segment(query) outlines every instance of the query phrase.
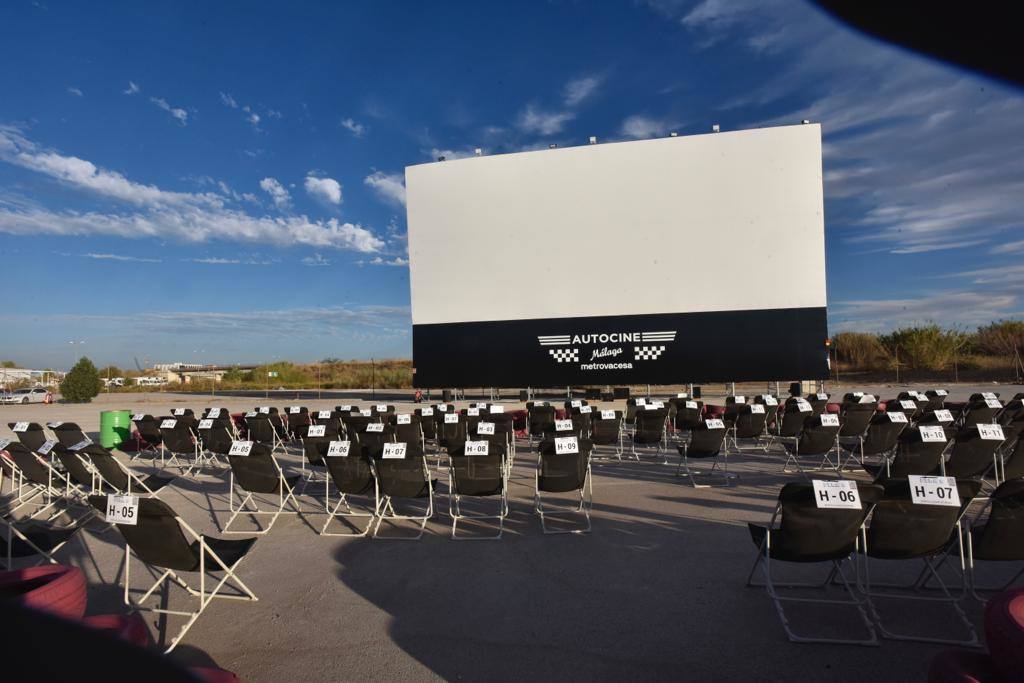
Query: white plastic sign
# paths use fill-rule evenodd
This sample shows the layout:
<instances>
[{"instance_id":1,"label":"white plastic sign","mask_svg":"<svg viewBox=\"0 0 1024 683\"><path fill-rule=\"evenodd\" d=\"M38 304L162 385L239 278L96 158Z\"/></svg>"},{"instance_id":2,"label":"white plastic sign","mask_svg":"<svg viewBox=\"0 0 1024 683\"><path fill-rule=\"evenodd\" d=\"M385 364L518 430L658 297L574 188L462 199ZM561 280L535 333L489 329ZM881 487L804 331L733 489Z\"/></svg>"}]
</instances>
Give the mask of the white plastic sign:
<instances>
[{"instance_id":1,"label":"white plastic sign","mask_svg":"<svg viewBox=\"0 0 1024 683\"><path fill-rule=\"evenodd\" d=\"M659 408L656 404L652 402L653 403L647 403L642 406L644 410L649 411L656 410Z\"/></svg>"},{"instance_id":2,"label":"white plastic sign","mask_svg":"<svg viewBox=\"0 0 1024 683\"><path fill-rule=\"evenodd\" d=\"M387 459L401 459L406 457L407 445L405 442L389 442L384 444L382 455L382 458Z\"/></svg>"},{"instance_id":3,"label":"white plastic sign","mask_svg":"<svg viewBox=\"0 0 1024 683\"><path fill-rule=\"evenodd\" d=\"M746 397L742 395L736 395L738 396L734 396L734 403L737 404L742 404L746 403Z\"/></svg>"},{"instance_id":4,"label":"white plastic sign","mask_svg":"<svg viewBox=\"0 0 1024 683\"><path fill-rule=\"evenodd\" d=\"M602 410L600 413L601 419L616 419L616 414L614 410Z\"/></svg>"},{"instance_id":5,"label":"white plastic sign","mask_svg":"<svg viewBox=\"0 0 1024 683\"><path fill-rule=\"evenodd\" d=\"M953 417L951 411L947 409L943 409L934 411L935 418L940 422L945 423L949 422L953 422Z\"/></svg>"},{"instance_id":6,"label":"white plastic sign","mask_svg":"<svg viewBox=\"0 0 1024 683\"><path fill-rule=\"evenodd\" d=\"M555 432L564 431L572 431L573 427L572 420L563 419L561 420L555 419Z\"/></svg>"},{"instance_id":7,"label":"white plastic sign","mask_svg":"<svg viewBox=\"0 0 1024 683\"><path fill-rule=\"evenodd\" d=\"M368 432L372 432L381 433L384 431L384 427L383 423L367 423L365 431Z\"/></svg>"},{"instance_id":8,"label":"white plastic sign","mask_svg":"<svg viewBox=\"0 0 1024 683\"><path fill-rule=\"evenodd\" d=\"M912 503L916 505L933 505L955 507L960 507L960 501L955 477L907 475Z\"/></svg>"},{"instance_id":9,"label":"white plastic sign","mask_svg":"<svg viewBox=\"0 0 1024 683\"><path fill-rule=\"evenodd\" d=\"M840 427L839 416L834 414L822 414L820 417L822 426Z\"/></svg>"},{"instance_id":10,"label":"white plastic sign","mask_svg":"<svg viewBox=\"0 0 1024 683\"><path fill-rule=\"evenodd\" d=\"M172 409L172 415L178 416L182 416L185 415L185 410L181 408L175 408L177 409Z\"/></svg>"},{"instance_id":11,"label":"white plastic sign","mask_svg":"<svg viewBox=\"0 0 1024 683\"><path fill-rule=\"evenodd\" d=\"M7 448L7 447L13 440L9 438L0 438L0 450L3 450Z\"/></svg>"},{"instance_id":12,"label":"white plastic sign","mask_svg":"<svg viewBox=\"0 0 1024 683\"><path fill-rule=\"evenodd\" d=\"M396 416L396 424L411 424L411 416L408 414L400 414Z\"/></svg>"},{"instance_id":13,"label":"white plastic sign","mask_svg":"<svg viewBox=\"0 0 1024 683\"><path fill-rule=\"evenodd\" d=\"M203 419L199 421L198 426L199 429L209 429L213 427L213 420L208 418L207 419Z\"/></svg>"},{"instance_id":14,"label":"white plastic sign","mask_svg":"<svg viewBox=\"0 0 1024 683\"><path fill-rule=\"evenodd\" d=\"M922 442L946 443L947 440L944 429L940 426L934 425L929 426L920 426L919 431Z\"/></svg>"},{"instance_id":15,"label":"white plastic sign","mask_svg":"<svg viewBox=\"0 0 1024 683\"><path fill-rule=\"evenodd\" d=\"M635 403L638 407L639 406L645 405L647 401L646 398L645 398L640 397L635 399Z\"/></svg>"},{"instance_id":16,"label":"white plastic sign","mask_svg":"<svg viewBox=\"0 0 1024 683\"><path fill-rule=\"evenodd\" d=\"M207 415L208 418L219 418L221 414L222 410L221 408L209 408Z\"/></svg>"},{"instance_id":17,"label":"white plastic sign","mask_svg":"<svg viewBox=\"0 0 1024 683\"><path fill-rule=\"evenodd\" d=\"M998 399L995 393L991 392L983 392L981 395L982 398L986 400L994 399Z\"/></svg>"},{"instance_id":18,"label":"white plastic sign","mask_svg":"<svg viewBox=\"0 0 1024 683\"><path fill-rule=\"evenodd\" d=\"M816 396L817 400L828 400L829 396L827 393L817 393Z\"/></svg>"},{"instance_id":19,"label":"white plastic sign","mask_svg":"<svg viewBox=\"0 0 1024 683\"><path fill-rule=\"evenodd\" d=\"M917 405L914 401L910 400L902 400L898 402L904 410L910 410L912 411L917 409Z\"/></svg>"},{"instance_id":20,"label":"white plastic sign","mask_svg":"<svg viewBox=\"0 0 1024 683\"><path fill-rule=\"evenodd\" d=\"M986 406L993 409L997 409L1002 408L1002 405L998 399L985 399Z\"/></svg>"},{"instance_id":21,"label":"white plastic sign","mask_svg":"<svg viewBox=\"0 0 1024 683\"><path fill-rule=\"evenodd\" d=\"M709 419L705 420L706 429L725 429L724 421L720 419Z\"/></svg>"},{"instance_id":22,"label":"white plastic sign","mask_svg":"<svg viewBox=\"0 0 1024 683\"><path fill-rule=\"evenodd\" d=\"M660 409L664 408L664 403L661 401L654 401L649 405L656 409Z\"/></svg>"},{"instance_id":23,"label":"white plastic sign","mask_svg":"<svg viewBox=\"0 0 1024 683\"><path fill-rule=\"evenodd\" d=\"M15 433L19 433L28 431L29 422L18 422L13 425L12 430Z\"/></svg>"},{"instance_id":24,"label":"white plastic sign","mask_svg":"<svg viewBox=\"0 0 1024 683\"><path fill-rule=\"evenodd\" d=\"M385 404L376 404L375 408L377 412L387 412L388 408L389 407Z\"/></svg>"},{"instance_id":25,"label":"white plastic sign","mask_svg":"<svg viewBox=\"0 0 1024 683\"><path fill-rule=\"evenodd\" d=\"M289 414L299 414L301 411L301 407L297 406L292 406L290 407L289 408Z\"/></svg>"},{"instance_id":26,"label":"white plastic sign","mask_svg":"<svg viewBox=\"0 0 1024 683\"><path fill-rule=\"evenodd\" d=\"M52 429L55 429L59 427L64 423L59 421L57 422L51 422L46 425Z\"/></svg>"},{"instance_id":27,"label":"white plastic sign","mask_svg":"<svg viewBox=\"0 0 1024 683\"><path fill-rule=\"evenodd\" d=\"M339 407L341 412L351 412L352 408L353 407L349 404L344 404Z\"/></svg>"},{"instance_id":28,"label":"white plastic sign","mask_svg":"<svg viewBox=\"0 0 1024 683\"><path fill-rule=\"evenodd\" d=\"M570 407L575 408L583 407L581 406L583 405L581 400L572 400L570 403Z\"/></svg>"},{"instance_id":29,"label":"white plastic sign","mask_svg":"<svg viewBox=\"0 0 1024 683\"><path fill-rule=\"evenodd\" d=\"M91 439L86 438L81 441L71 446L68 450L77 451L81 450L87 447L93 443Z\"/></svg>"},{"instance_id":30,"label":"white plastic sign","mask_svg":"<svg viewBox=\"0 0 1024 683\"><path fill-rule=\"evenodd\" d=\"M176 427L177 421L176 419L165 419L161 422L160 427L162 429L172 429Z\"/></svg>"},{"instance_id":31,"label":"white plastic sign","mask_svg":"<svg viewBox=\"0 0 1024 683\"><path fill-rule=\"evenodd\" d=\"M812 408L810 404L805 400L803 399L798 399L796 402L797 407L799 412L811 412Z\"/></svg>"},{"instance_id":32,"label":"white plastic sign","mask_svg":"<svg viewBox=\"0 0 1024 683\"><path fill-rule=\"evenodd\" d=\"M871 403L875 402L875 397L869 394L865 394L859 397L858 403L862 404Z\"/></svg>"},{"instance_id":33,"label":"white plastic sign","mask_svg":"<svg viewBox=\"0 0 1024 683\"><path fill-rule=\"evenodd\" d=\"M995 424L988 424L978 423L977 426L980 438L983 440L993 440L1002 441L1006 439L1002 429L1001 425Z\"/></svg>"},{"instance_id":34,"label":"white plastic sign","mask_svg":"<svg viewBox=\"0 0 1024 683\"><path fill-rule=\"evenodd\" d=\"M469 456L485 456L489 455L489 442L484 440L476 441L468 441L465 442L464 451L464 455Z\"/></svg>"},{"instance_id":35,"label":"white plastic sign","mask_svg":"<svg viewBox=\"0 0 1024 683\"><path fill-rule=\"evenodd\" d=\"M501 405L490 405L490 412L494 414L505 413L505 407Z\"/></svg>"},{"instance_id":36,"label":"white plastic sign","mask_svg":"<svg viewBox=\"0 0 1024 683\"><path fill-rule=\"evenodd\" d=\"M142 420L146 417L145 414L134 414L131 416L131 420L136 422Z\"/></svg>"},{"instance_id":37,"label":"white plastic sign","mask_svg":"<svg viewBox=\"0 0 1024 683\"><path fill-rule=\"evenodd\" d=\"M579 453L579 444L577 439L574 435L570 437L557 437L554 439L555 451L557 455Z\"/></svg>"},{"instance_id":38,"label":"white plastic sign","mask_svg":"<svg viewBox=\"0 0 1024 683\"><path fill-rule=\"evenodd\" d=\"M698 409L698 403L695 401L690 400L686 401L685 406L688 409L694 409L694 410Z\"/></svg>"},{"instance_id":39,"label":"white plastic sign","mask_svg":"<svg viewBox=\"0 0 1024 683\"><path fill-rule=\"evenodd\" d=\"M681 393L677 393L676 398L682 398L684 399L689 397L688 393L684 392L679 392Z\"/></svg>"},{"instance_id":40,"label":"white plastic sign","mask_svg":"<svg viewBox=\"0 0 1024 683\"><path fill-rule=\"evenodd\" d=\"M326 434L326 425L310 425L307 429L307 437L324 437Z\"/></svg>"},{"instance_id":41,"label":"white plastic sign","mask_svg":"<svg viewBox=\"0 0 1024 683\"><path fill-rule=\"evenodd\" d=\"M332 415L332 411L328 410L322 410L317 412L317 419L330 419Z\"/></svg>"},{"instance_id":42,"label":"white plastic sign","mask_svg":"<svg viewBox=\"0 0 1024 683\"><path fill-rule=\"evenodd\" d=\"M446 404L440 404L436 406L436 408L439 412L447 412L449 406Z\"/></svg>"},{"instance_id":43,"label":"white plastic sign","mask_svg":"<svg viewBox=\"0 0 1024 683\"><path fill-rule=\"evenodd\" d=\"M579 409L581 414L588 414L592 413L592 407L588 405L584 406L581 406Z\"/></svg>"},{"instance_id":44,"label":"white plastic sign","mask_svg":"<svg viewBox=\"0 0 1024 683\"><path fill-rule=\"evenodd\" d=\"M888 412L886 413L891 423L902 423L906 424L908 421L906 414L902 412Z\"/></svg>"},{"instance_id":45,"label":"white plastic sign","mask_svg":"<svg viewBox=\"0 0 1024 683\"><path fill-rule=\"evenodd\" d=\"M229 451L229 455L240 456L249 456L254 445L252 441L233 441Z\"/></svg>"},{"instance_id":46,"label":"white plastic sign","mask_svg":"<svg viewBox=\"0 0 1024 683\"><path fill-rule=\"evenodd\" d=\"M328 447L327 456L330 457L345 457L349 456L351 445L351 441L331 441Z\"/></svg>"},{"instance_id":47,"label":"white plastic sign","mask_svg":"<svg viewBox=\"0 0 1024 683\"><path fill-rule=\"evenodd\" d=\"M935 395L941 397L948 396L948 391L943 389L939 389L934 391Z\"/></svg>"},{"instance_id":48,"label":"white plastic sign","mask_svg":"<svg viewBox=\"0 0 1024 683\"><path fill-rule=\"evenodd\" d=\"M817 508L861 509L861 503L856 482L849 480L820 480L814 479L812 483Z\"/></svg>"},{"instance_id":49,"label":"white plastic sign","mask_svg":"<svg viewBox=\"0 0 1024 683\"><path fill-rule=\"evenodd\" d=\"M421 416L433 416L434 412L435 411L431 408L427 407L428 408L422 408L421 411Z\"/></svg>"},{"instance_id":50,"label":"white plastic sign","mask_svg":"<svg viewBox=\"0 0 1024 683\"><path fill-rule=\"evenodd\" d=\"M270 407L263 406L265 407L260 407L258 408L258 412L262 414L269 414L270 412Z\"/></svg>"},{"instance_id":51,"label":"white plastic sign","mask_svg":"<svg viewBox=\"0 0 1024 683\"><path fill-rule=\"evenodd\" d=\"M444 422L447 424L453 424L458 423L459 419L458 415L453 413L449 413L444 416Z\"/></svg>"},{"instance_id":52,"label":"white plastic sign","mask_svg":"<svg viewBox=\"0 0 1024 683\"><path fill-rule=\"evenodd\" d=\"M491 422L482 422L477 423L477 433L483 435L495 435L495 423Z\"/></svg>"},{"instance_id":53,"label":"white plastic sign","mask_svg":"<svg viewBox=\"0 0 1024 683\"><path fill-rule=\"evenodd\" d=\"M41 455L45 455L49 454L52 449L58 442L55 440L47 439L44 443L40 445L36 452Z\"/></svg>"},{"instance_id":54,"label":"white plastic sign","mask_svg":"<svg viewBox=\"0 0 1024 683\"><path fill-rule=\"evenodd\" d=\"M139 500L137 496L127 495L108 495L106 502L106 509L105 522L113 524L137 525L138 517Z\"/></svg>"},{"instance_id":55,"label":"white plastic sign","mask_svg":"<svg viewBox=\"0 0 1024 683\"><path fill-rule=\"evenodd\" d=\"M764 404L770 406L778 406L778 401L774 396L768 395L764 397Z\"/></svg>"},{"instance_id":56,"label":"white plastic sign","mask_svg":"<svg viewBox=\"0 0 1024 683\"><path fill-rule=\"evenodd\" d=\"M249 411L245 413L245 417L248 418L256 417L258 413L255 411Z\"/></svg>"},{"instance_id":57,"label":"white plastic sign","mask_svg":"<svg viewBox=\"0 0 1024 683\"><path fill-rule=\"evenodd\" d=\"M467 411L467 415L470 416L479 416L479 408L468 408Z\"/></svg>"},{"instance_id":58,"label":"white plastic sign","mask_svg":"<svg viewBox=\"0 0 1024 683\"><path fill-rule=\"evenodd\" d=\"M758 404L752 404L750 407L750 412L753 414L764 414L765 410L764 405Z\"/></svg>"}]
</instances>

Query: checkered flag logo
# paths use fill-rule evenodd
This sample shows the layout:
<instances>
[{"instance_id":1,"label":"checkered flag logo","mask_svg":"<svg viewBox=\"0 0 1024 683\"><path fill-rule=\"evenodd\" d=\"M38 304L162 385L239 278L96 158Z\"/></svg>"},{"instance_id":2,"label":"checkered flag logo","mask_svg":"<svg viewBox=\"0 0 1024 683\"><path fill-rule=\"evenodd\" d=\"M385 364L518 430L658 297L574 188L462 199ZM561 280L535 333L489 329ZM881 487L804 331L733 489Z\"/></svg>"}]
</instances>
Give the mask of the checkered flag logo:
<instances>
[{"instance_id":1,"label":"checkered flag logo","mask_svg":"<svg viewBox=\"0 0 1024 683\"><path fill-rule=\"evenodd\" d=\"M556 361L560 363L579 362L579 349L569 348L571 349L549 349L549 353Z\"/></svg>"},{"instance_id":2,"label":"checkered flag logo","mask_svg":"<svg viewBox=\"0 0 1024 683\"><path fill-rule=\"evenodd\" d=\"M639 346L634 348L635 360L654 360L659 358L666 348L665 346Z\"/></svg>"}]
</instances>

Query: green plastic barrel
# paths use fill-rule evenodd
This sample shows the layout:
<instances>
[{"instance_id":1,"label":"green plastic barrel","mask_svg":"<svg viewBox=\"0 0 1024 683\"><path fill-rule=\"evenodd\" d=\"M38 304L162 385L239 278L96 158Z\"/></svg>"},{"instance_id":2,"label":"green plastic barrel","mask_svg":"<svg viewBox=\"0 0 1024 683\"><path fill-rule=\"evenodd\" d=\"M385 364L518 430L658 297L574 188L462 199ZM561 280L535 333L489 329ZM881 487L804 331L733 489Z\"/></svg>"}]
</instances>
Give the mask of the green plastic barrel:
<instances>
[{"instance_id":1,"label":"green plastic barrel","mask_svg":"<svg viewBox=\"0 0 1024 683\"><path fill-rule=\"evenodd\" d=\"M100 444L106 448L114 448L130 439L132 429L131 412L127 410L115 410L111 411L102 411L100 415Z\"/></svg>"}]
</instances>

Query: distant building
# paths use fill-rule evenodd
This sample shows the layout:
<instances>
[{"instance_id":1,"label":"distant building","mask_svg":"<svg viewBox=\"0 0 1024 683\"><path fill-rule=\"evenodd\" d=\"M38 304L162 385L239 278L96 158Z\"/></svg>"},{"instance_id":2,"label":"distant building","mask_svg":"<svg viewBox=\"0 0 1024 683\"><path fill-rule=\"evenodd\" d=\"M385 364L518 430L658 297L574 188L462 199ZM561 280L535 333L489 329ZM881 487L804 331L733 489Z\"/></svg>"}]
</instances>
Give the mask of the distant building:
<instances>
[{"instance_id":1,"label":"distant building","mask_svg":"<svg viewBox=\"0 0 1024 683\"><path fill-rule=\"evenodd\" d=\"M6 386L10 384L14 384L26 382L34 384L45 385L55 384L63 377L63 373L50 370L37 370L22 368L0 368L0 386Z\"/></svg>"},{"instance_id":2,"label":"distant building","mask_svg":"<svg viewBox=\"0 0 1024 683\"><path fill-rule=\"evenodd\" d=\"M177 362L175 363L162 363L153 365L153 369L163 372L185 370L198 370L204 367L202 364L194 363L187 363Z\"/></svg>"}]
</instances>

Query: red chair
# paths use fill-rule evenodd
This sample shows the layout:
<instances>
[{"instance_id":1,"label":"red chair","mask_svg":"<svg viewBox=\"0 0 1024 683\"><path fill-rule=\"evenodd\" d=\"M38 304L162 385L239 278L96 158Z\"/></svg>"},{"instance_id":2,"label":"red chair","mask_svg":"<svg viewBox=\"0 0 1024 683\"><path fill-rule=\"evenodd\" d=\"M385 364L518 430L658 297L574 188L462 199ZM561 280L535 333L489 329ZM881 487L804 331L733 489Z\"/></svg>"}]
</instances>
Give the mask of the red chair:
<instances>
[{"instance_id":1,"label":"red chair","mask_svg":"<svg viewBox=\"0 0 1024 683\"><path fill-rule=\"evenodd\" d=\"M81 619L85 612L87 599L85 576L79 568L60 565L47 565L8 571L0 573L0 594L22 606L47 612L70 619Z\"/></svg>"}]
</instances>

